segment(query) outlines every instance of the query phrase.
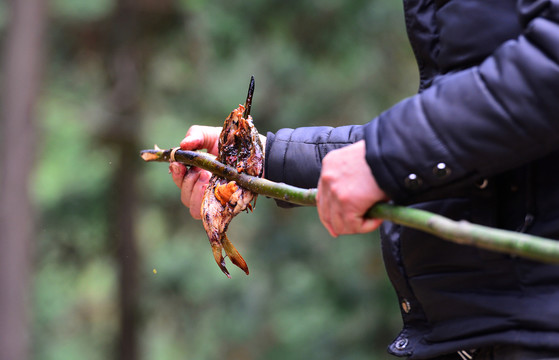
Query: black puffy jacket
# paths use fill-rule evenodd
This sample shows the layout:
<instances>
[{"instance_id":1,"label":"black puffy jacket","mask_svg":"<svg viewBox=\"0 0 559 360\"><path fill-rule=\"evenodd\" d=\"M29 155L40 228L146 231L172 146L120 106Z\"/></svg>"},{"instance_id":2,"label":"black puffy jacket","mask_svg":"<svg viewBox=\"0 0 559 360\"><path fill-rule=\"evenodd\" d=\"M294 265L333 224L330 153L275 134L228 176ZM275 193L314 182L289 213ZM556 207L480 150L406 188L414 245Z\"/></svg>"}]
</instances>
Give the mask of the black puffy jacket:
<instances>
[{"instance_id":1,"label":"black puffy jacket","mask_svg":"<svg viewBox=\"0 0 559 360\"><path fill-rule=\"evenodd\" d=\"M367 124L335 128L317 127L281 130L268 136L265 174L270 179L304 187L316 187L319 176L321 159L329 151L365 138L367 148L367 160L380 187L396 202L435 212L454 219L465 219L475 223L559 239L559 0L404 0L405 16L409 37L420 68L420 90L418 94L399 103ZM396 355L422 359L459 350L501 344L514 344L559 350L559 266L548 265L447 242L427 234L386 222L381 229L384 258L387 270L402 305L404 328L388 350Z\"/></svg>"}]
</instances>

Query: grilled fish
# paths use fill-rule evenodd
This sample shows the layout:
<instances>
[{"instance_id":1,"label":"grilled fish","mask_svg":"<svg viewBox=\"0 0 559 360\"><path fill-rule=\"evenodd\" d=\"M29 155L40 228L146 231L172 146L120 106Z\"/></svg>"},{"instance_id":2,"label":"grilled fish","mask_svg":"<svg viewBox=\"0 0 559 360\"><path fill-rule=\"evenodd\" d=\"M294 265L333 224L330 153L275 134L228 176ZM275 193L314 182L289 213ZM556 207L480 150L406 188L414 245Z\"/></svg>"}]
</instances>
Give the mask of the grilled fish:
<instances>
[{"instance_id":1,"label":"grilled fish","mask_svg":"<svg viewBox=\"0 0 559 360\"><path fill-rule=\"evenodd\" d=\"M226 232L231 220L240 212L246 210L252 210L252 203L256 202L257 194L238 186L235 182L213 175L205 192L201 207L202 221L210 242L215 260L222 271L227 277L231 277L225 265L223 250L233 263L244 271L248 276L249 272L246 262L228 238ZM225 120L220 136L218 146L219 152L217 160L227 165L234 167L239 172L254 176L261 177L263 172L263 165L264 153L258 132L254 126L250 114L254 84L254 79L252 76L246 102L231 112Z\"/></svg>"}]
</instances>

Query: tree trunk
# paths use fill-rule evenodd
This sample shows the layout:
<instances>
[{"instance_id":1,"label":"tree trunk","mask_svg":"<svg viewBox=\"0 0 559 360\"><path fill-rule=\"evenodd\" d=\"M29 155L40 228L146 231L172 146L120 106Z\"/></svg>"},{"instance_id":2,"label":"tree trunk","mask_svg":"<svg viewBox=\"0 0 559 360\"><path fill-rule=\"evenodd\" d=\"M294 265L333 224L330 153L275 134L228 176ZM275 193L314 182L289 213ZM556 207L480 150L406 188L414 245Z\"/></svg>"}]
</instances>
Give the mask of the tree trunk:
<instances>
[{"instance_id":1,"label":"tree trunk","mask_svg":"<svg viewBox=\"0 0 559 360\"><path fill-rule=\"evenodd\" d=\"M29 278L31 270L30 251L34 228L34 215L29 195L30 174L33 168L35 137L34 112L40 85L40 78L44 52L43 42L46 19L46 0L30 0L22 1L12 0L10 4L10 21L7 32L6 41L3 45L3 58L2 104L0 137L0 175L0 319L0 359L20 360L27 359L29 355L28 309L29 301Z\"/></svg>"},{"instance_id":2,"label":"tree trunk","mask_svg":"<svg viewBox=\"0 0 559 360\"><path fill-rule=\"evenodd\" d=\"M111 45L106 56L107 69L111 88L109 108L112 114L106 136L118 159L116 168L113 174L113 193L110 216L113 222L113 233L115 234L118 248L117 255L117 263L119 267L118 300L120 314L119 323L119 334L115 357L120 360L138 360L138 294L139 278L138 266L139 262L135 226L137 199L136 180L137 176L137 160L138 137L140 124L141 64L142 59L139 49L139 18L137 1L118 0L112 23L111 34Z\"/></svg>"}]
</instances>

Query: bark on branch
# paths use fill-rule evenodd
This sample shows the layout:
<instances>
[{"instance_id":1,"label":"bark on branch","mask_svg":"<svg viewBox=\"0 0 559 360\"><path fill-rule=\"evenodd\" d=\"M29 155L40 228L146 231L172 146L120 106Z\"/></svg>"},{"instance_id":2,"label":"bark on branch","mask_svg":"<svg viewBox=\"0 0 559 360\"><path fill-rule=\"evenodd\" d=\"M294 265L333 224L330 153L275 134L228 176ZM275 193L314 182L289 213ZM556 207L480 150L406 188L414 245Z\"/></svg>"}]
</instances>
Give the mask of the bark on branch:
<instances>
[{"instance_id":1,"label":"bark on branch","mask_svg":"<svg viewBox=\"0 0 559 360\"><path fill-rule=\"evenodd\" d=\"M545 238L473 224L466 221L455 221L426 211L383 203L379 203L370 209L367 216L382 219L430 233L443 239L460 244L470 245L489 250L501 252L547 263L559 264L559 241ZM243 187L256 193L295 204L310 206L316 206L316 189L303 189L239 173L233 168L216 161L214 156L202 152L177 150L174 154L174 160L190 166L195 166L209 171L217 175L236 182ZM141 157L146 161L152 161L167 162L171 160L171 150L156 149L142 150Z\"/></svg>"}]
</instances>

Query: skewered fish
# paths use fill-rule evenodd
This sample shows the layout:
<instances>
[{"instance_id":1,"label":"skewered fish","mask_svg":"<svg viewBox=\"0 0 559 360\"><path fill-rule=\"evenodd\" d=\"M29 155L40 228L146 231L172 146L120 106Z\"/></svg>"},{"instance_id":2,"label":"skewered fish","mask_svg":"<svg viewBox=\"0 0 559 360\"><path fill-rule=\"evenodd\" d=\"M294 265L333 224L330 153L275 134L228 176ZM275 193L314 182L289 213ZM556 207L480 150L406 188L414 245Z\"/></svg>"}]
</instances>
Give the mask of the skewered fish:
<instances>
[{"instance_id":1,"label":"skewered fish","mask_svg":"<svg viewBox=\"0 0 559 360\"><path fill-rule=\"evenodd\" d=\"M248 276L249 272L246 262L228 238L226 232L229 224L233 218L242 211L252 209L251 202L255 203L257 194L238 186L235 182L213 175L204 194L201 211L203 224L208 236L216 263L227 277L231 277L225 265L223 250L233 263L244 271ZM263 172L263 165L264 153L258 132L254 126L250 114L254 85L254 79L252 76L245 104L233 110L225 120L220 136L218 146L219 153L217 160L236 169L240 173L261 177Z\"/></svg>"}]
</instances>

